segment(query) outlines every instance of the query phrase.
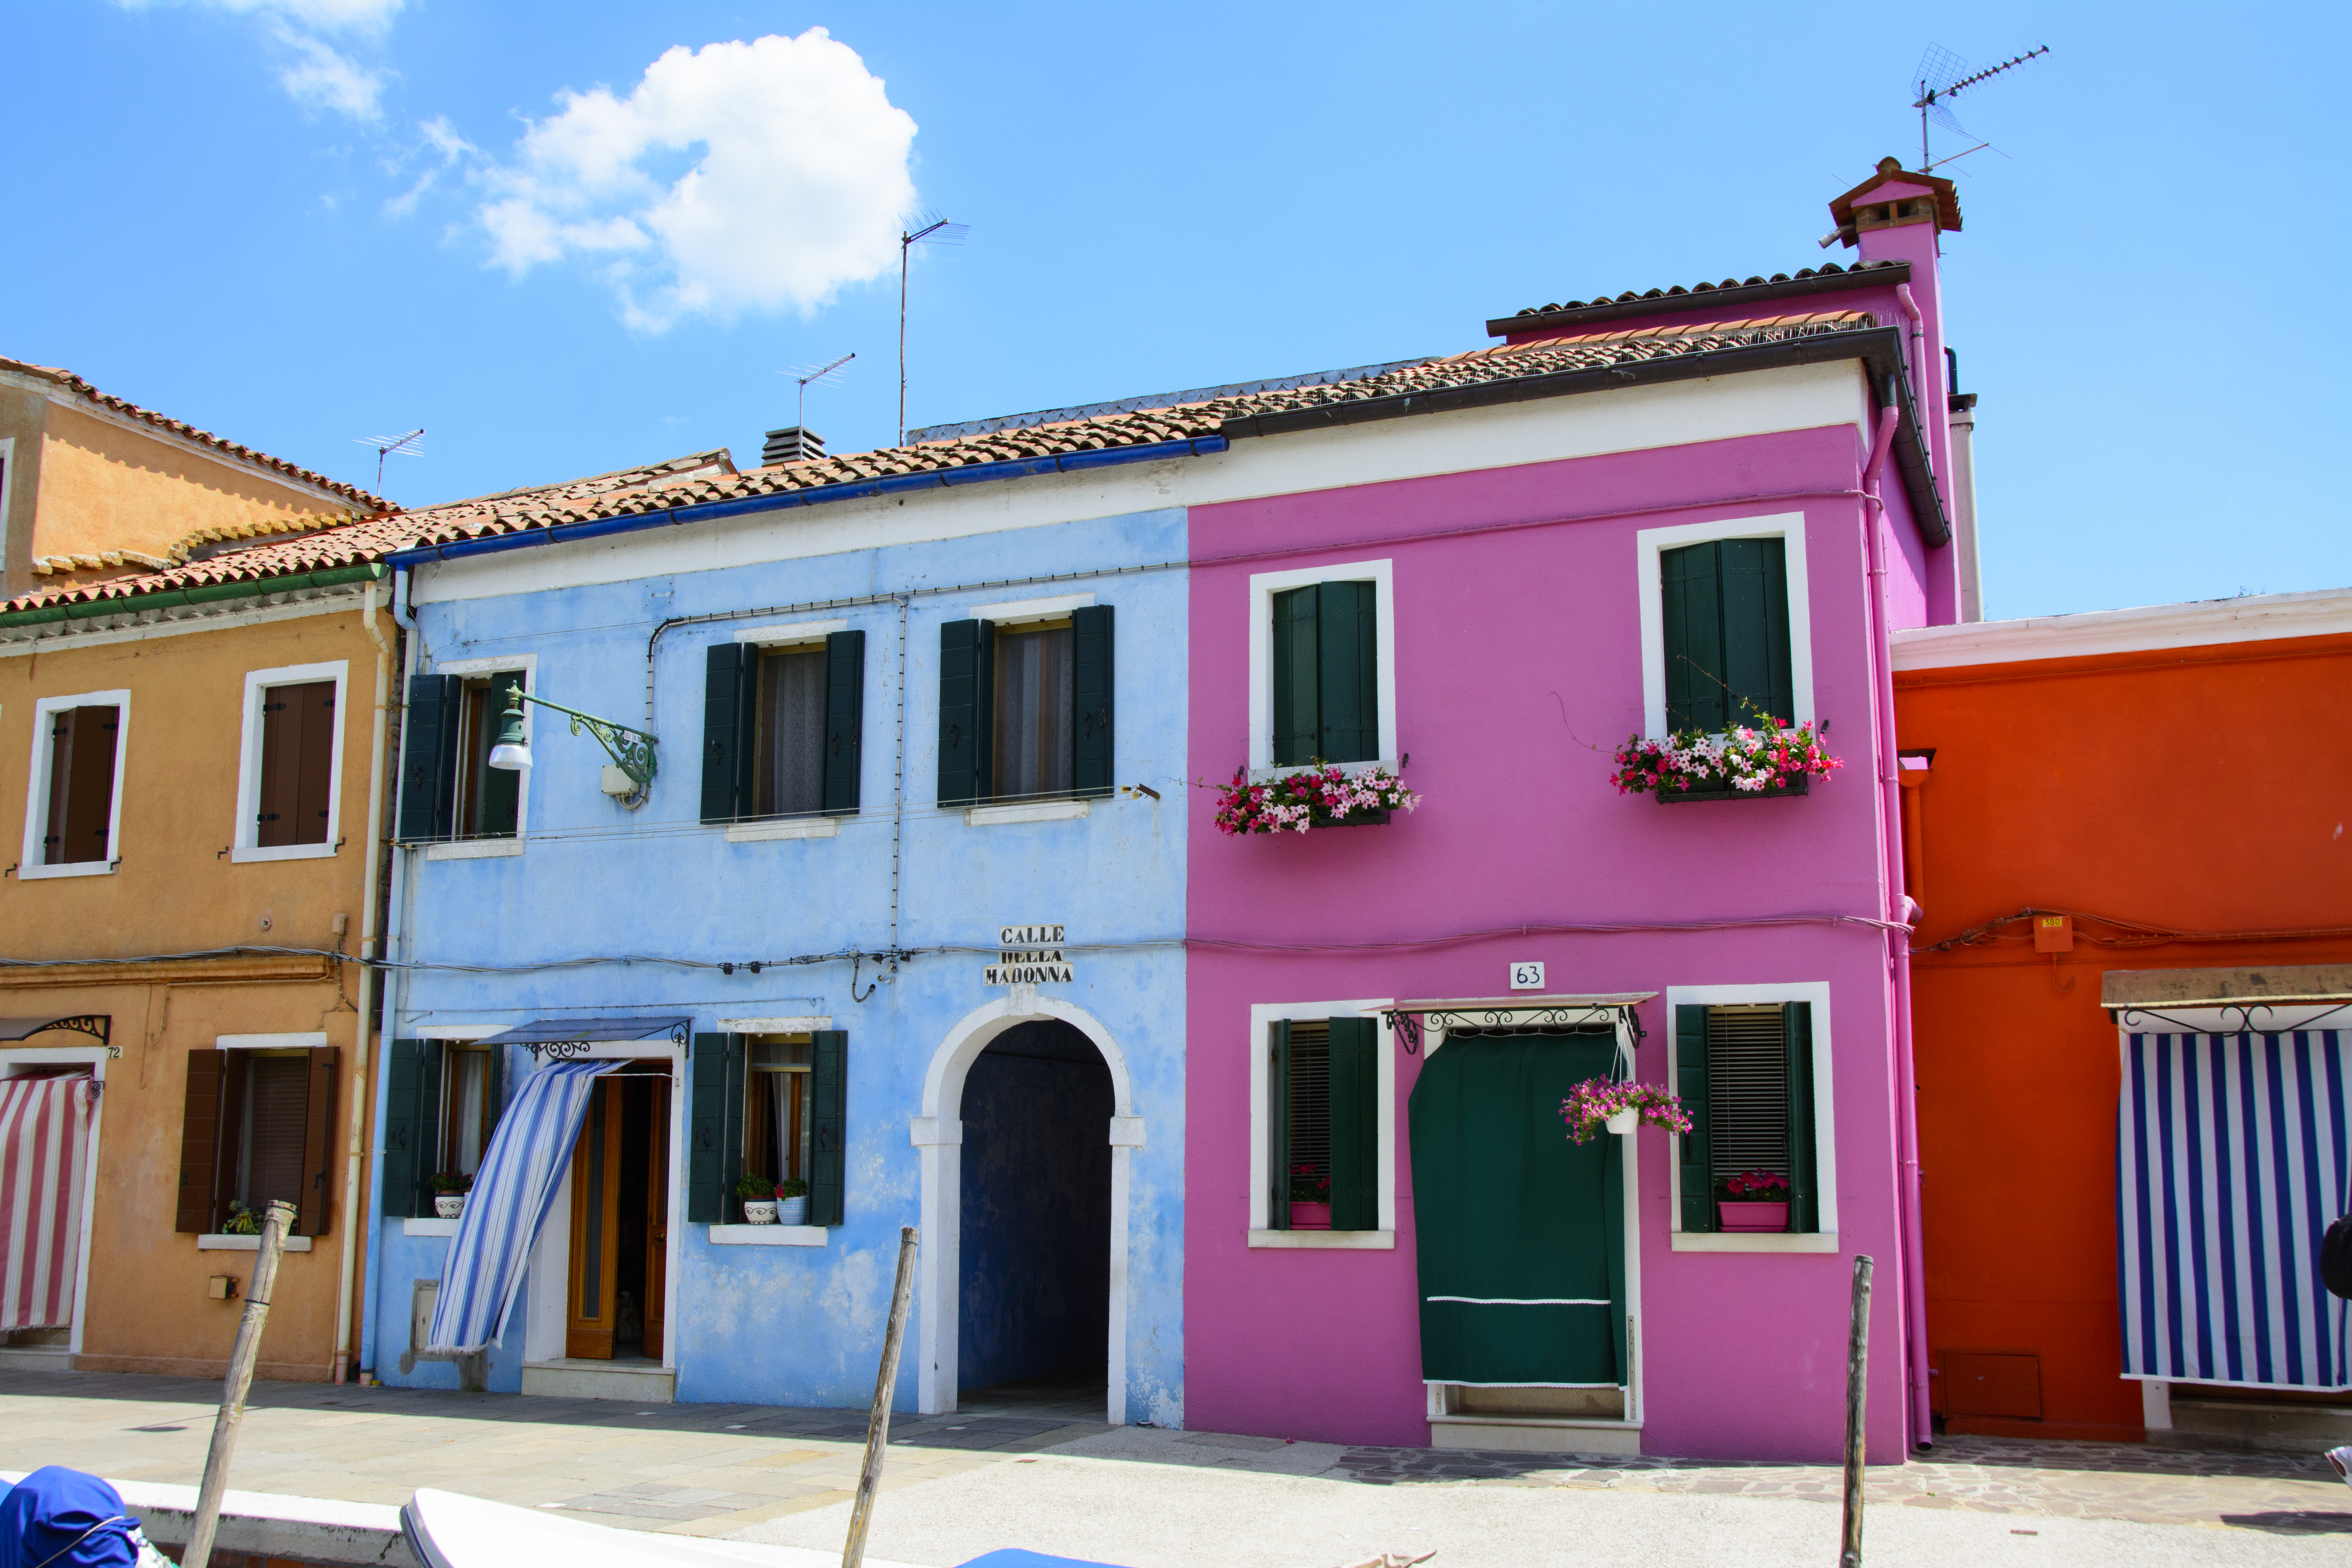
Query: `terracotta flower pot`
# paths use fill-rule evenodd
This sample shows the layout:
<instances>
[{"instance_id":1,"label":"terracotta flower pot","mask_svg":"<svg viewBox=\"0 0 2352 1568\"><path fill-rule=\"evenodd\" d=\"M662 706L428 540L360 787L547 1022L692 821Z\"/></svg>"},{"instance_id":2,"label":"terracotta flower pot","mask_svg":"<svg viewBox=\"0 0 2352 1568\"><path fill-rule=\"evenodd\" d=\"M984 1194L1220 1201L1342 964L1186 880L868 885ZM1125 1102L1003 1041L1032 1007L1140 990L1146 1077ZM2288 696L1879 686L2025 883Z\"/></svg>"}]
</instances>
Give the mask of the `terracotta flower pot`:
<instances>
[{"instance_id":1,"label":"terracotta flower pot","mask_svg":"<svg viewBox=\"0 0 2352 1568\"><path fill-rule=\"evenodd\" d=\"M1331 1226L1331 1205L1327 1202L1309 1202L1291 1201L1288 1206L1289 1228L1296 1230L1328 1230Z\"/></svg>"},{"instance_id":2,"label":"terracotta flower pot","mask_svg":"<svg viewBox=\"0 0 2352 1568\"><path fill-rule=\"evenodd\" d=\"M461 1193L456 1194L443 1193L436 1194L434 1202L436 1215L443 1219L457 1219L461 1215L468 1195Z\"/></svg>"},{"instance_id":3,"label":"terracotta flower pot","mask_svg":"<svg viewBox=\"0 0 2352 1568\"><path fill-rule=\"evenodd\" d=\"M1726 1233L1783 1233L1789 1230L1789 1204L1785 1202L1737 1202L1718 1201L1719 1228Z\"/></svg>"},{"instance_id":4,"label":"terracotta flower pot","mask_svg":"<svg viewBox=\"0 0 2352 1568\"><path fill-rule=\"evenodd\" d=\"M777 1203L773 1198L764 1200L751 1199L741 1200L745 1223L756 1226L774 1225L777 1221Z\"/></svg>"}]
</instances>

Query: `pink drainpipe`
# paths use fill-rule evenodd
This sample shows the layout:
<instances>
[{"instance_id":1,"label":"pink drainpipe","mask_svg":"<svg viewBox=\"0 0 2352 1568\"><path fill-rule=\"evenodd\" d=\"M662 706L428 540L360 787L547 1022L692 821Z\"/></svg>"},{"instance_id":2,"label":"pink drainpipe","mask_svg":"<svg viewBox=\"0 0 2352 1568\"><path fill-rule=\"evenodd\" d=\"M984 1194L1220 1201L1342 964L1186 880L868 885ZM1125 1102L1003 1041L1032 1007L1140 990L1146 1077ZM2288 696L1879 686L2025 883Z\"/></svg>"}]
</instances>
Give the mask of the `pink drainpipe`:
<instances>
[{"instance_id":1,"label":"pink drainpipe","mask_svg":"<svg viewBox=\"0 0 2352 1568\"><path fill-rule=\"evenodd\" d=\"M1897 1124L1904 1260L1906 1344L1914 1441L1922 1447L1933 1444L1930 1401L1915 1079L1913 1068L1909 990L1908 930L1888 933L1895 943L1891 965L1895 981L1895 1089L1898 1098ZM1887 920L1910 926L1914 906L1903 885L1896 730L1892 691L1891 643L1885 606L1885 576L1881 479L1901 414L1891 386L1864 477L1864 492L1875 510L1865 516L1876 706L1881 742L1877 760L1885 825L1882 839L1888 892ZM1906 289L1900 298L1915 322L1919 319Z\"/></svg>"}]
</instances>

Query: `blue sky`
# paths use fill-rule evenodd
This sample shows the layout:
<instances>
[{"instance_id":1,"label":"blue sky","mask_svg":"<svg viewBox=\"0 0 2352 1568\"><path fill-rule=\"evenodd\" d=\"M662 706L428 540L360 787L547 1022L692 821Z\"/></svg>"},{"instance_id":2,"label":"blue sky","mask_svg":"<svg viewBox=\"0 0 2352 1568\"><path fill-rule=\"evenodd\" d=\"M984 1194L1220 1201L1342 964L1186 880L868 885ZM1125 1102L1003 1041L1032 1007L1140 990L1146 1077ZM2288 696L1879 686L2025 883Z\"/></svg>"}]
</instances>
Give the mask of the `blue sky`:
<instances>
[{"instance_id":1,"label":"blue sky","mask_svg":"<svg viewBox=\"0 0 2352 1568\"><path fill-rule=\"evenodd\" d=\"M722 445L755 464L762 430L792 421L790 368L857 353L845 384L812 393L808 420L839 452L888 443L896 427L896 217L909 204L972 226L966 242L916 261L909 421L918 425L1478 346L1485 320L1532 303L1816 265L1828 202L1888 153L1916 157L1906 80L1929 41L1978 61L2047 42L2054 51L1957 106L1969 130L1997 145L1956 163L1967 229L1947 240L1948 330L1974 392L1989 612L2002 616L2352 584L2344 484L2347 314L2332 299L2347 226L2336 173L2352 13L2344 7L1731 6L1272 5L1239 10L1092 5L456 4L456 0L59 1L9 8L13 81L0 120L15 168L13 242L0 249L0 354L72 368L107 390L334 475L372 484L373 458L353 437L425 426L423 458L393 459L385 491L412 506Z\"/></svg>"}]
</instances>

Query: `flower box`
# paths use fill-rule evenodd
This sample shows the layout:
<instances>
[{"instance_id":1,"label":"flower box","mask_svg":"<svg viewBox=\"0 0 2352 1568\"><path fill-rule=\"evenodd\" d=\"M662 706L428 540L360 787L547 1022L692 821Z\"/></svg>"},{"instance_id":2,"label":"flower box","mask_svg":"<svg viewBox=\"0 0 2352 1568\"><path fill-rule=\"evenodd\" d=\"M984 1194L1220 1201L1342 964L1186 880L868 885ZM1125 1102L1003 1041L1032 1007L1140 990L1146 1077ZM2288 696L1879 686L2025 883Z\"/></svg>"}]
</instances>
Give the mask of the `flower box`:
<instances>
[{"instance_id":1,"label":"flower box","mask_svg":"<svg viewBox=\"0 0 2352 1568\"><path fill-rule=\"evenodd\" d=\"M1662 805L1701 801L1738 800L1805 795L1809 793L1809 778L1800 773L1792 782L1769 785L1756 790L1741 790L1727 784L1687 789L1655 791L1654 798Z\"/></svg>"},{"instance_id":2,"label":"flower box","mask_svg":"<svg viewBox=\"0 0 2352 1568\"><path fill-rule=\"evenodd\" d=\"M1735 726L1717 734L1682 730L1658 741L1634 734L1616 750L1610 781L1622 794L1652 793L1663 803L1807 794L1811 778L1825 778L1843 763L1828 753L1813 725L1791 726L1768 715L1759 715L1757 723Z\"/></svg>"},{"instance_id":3,"label":"flower box","mask_svg":"<svg viewBox=\"0 0 2352 1568\"><path fill-rule=\"evenodd\" d=\"M1788 1232L1790 1205L1785 1202L1717 1202L1720 1232L1732 1234L1780 1233Z\"/></svg>"},{"instance_id":4,"label":"flower box","mask_svg":"<svg viewBox=\"0 0 2352 1568\"><path fill-rule=\"evenodd\" d=\"M1311 1202L1293 1201L1288 1204L1288 1228L1295 1230L1328 1230L1331 1226L1331 1205L1327 1202Z\"/></svg>"},{"instance_id":5,"label":"flower box","mask_svg":"<svg viewBox=\"0 0 2352 1568\"><path fill-rule=\"evenodd\" d=\"M1420 796L1405 788L1397 773L1383 766L1349 767L1319 762L1253 783L1246 768L1239 769L1227 784L1213 786L1201 780L1200 787L1216 789L1215 826L1230 836L1286 832L1305 833L1311 828L1388 824L1395 810L1412 811L1420 803Z\"/></svg>"}]
</instances>

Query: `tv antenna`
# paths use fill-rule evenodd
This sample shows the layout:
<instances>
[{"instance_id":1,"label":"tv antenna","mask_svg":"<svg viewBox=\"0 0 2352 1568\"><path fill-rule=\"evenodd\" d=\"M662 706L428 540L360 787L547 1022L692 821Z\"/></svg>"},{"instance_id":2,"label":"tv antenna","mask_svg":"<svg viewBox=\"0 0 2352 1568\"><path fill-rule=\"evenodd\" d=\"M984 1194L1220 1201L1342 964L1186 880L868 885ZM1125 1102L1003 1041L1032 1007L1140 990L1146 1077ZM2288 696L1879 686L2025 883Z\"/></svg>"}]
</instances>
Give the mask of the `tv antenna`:
<instances>
[{"instance_id":1,"label":"tv antenna","mask_svg":"<svg viewBox=\"0 0 2352 1568\"><path fill-rule=\"evenodd\" d=\"M779 373L794 376L797 391L795 426L805 431L804 405L806 390L811 384L824 385L838 385L842 379L836 373L856 356L853 351L819 368L794 367Z\"/></svg>"},{"instance_id":2,"label":"tv antenna","mask_svg":"<svg viewBox=\"0 0 2352 1568\"><path fill-rule=\"evenodd\" d=\"M1962 138L1971 135L1959 123L1948 107L1949 100L1967 89L2052 51L2046 44L1983 69L1973 70L1953 52L1931 42L1925 52L1913 79L1917 97L1912 106L1921 111L1921 173L1930 172L1935 165L1929 152L1929 119ZM1943 161L1948 162L1990 144L1983 142Z\"/></svg>"},{"instance_id":3,"label":"tv antenna","mask_svg":"<svg viewBox=\"0 0 2352 1568\"><path fill-rule=\"evenodd\" d=\"M355 438L356 443L372 447L379 452L379 464L375 492L380 496L383 489L384 458L390 455L421 456L421 451L416 445L425 432L423 426L397 437L380 437Z\"/></svg>"},{"instance_id":4,"label":"tv antenna","mask_svg":"<svg viewBox=\"0 0 2352 1568\"><path fill-rule=\"evenodd\" d=\"M929 220L924 226L901 234L902 263L901 312L898 351L900 376L898 445L904 447L906 437L906 398L908 383L906 353L908 256L915 244L957 244L969 230L969 226L926 214Z\"/></svg>"}]
</instances>

